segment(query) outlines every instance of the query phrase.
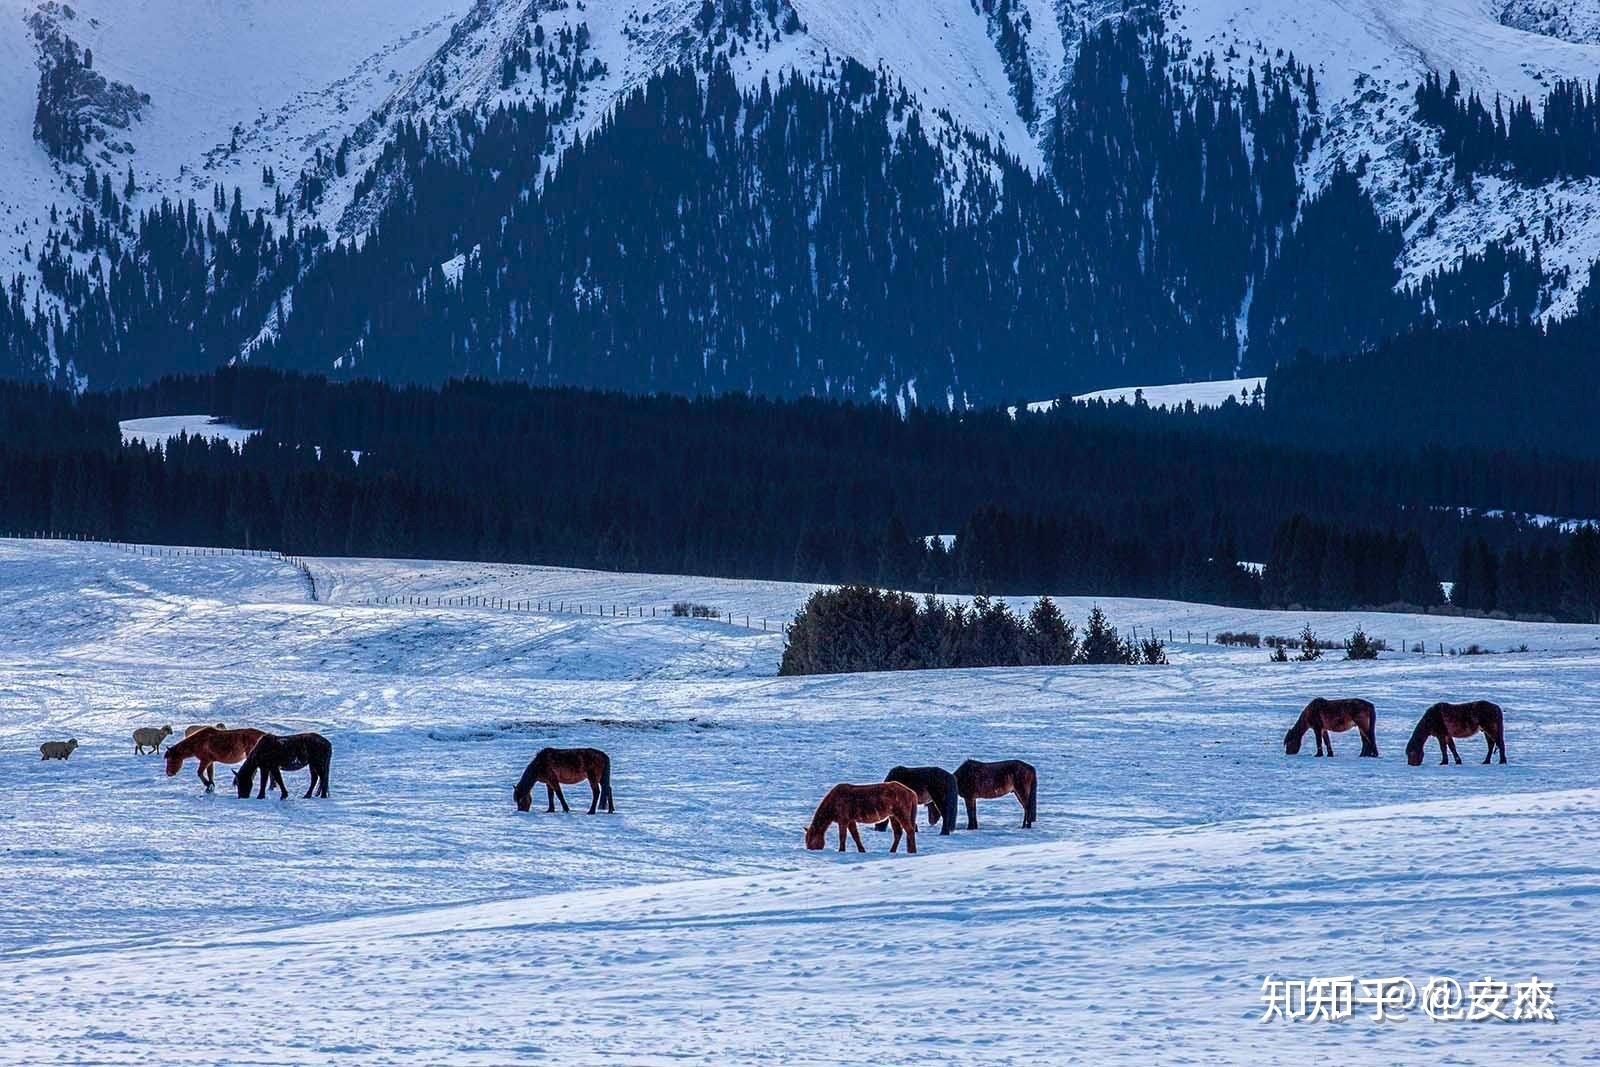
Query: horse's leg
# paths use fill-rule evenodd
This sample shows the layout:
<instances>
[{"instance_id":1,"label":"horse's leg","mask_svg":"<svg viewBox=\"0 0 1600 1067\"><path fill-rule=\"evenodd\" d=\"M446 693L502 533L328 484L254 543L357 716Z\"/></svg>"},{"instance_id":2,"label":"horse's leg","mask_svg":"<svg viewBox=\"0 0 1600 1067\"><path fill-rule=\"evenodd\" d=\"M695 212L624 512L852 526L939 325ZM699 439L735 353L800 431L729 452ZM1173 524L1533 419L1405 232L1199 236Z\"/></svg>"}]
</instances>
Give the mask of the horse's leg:
<instances>
[{"instance_id":1,"label":"horse's leg","mask_svg":"<svg viewBox=\"0 0 1600 1067\"><path fill-rule=\"evenodd\" d=\"M937 802L930 801L927 805L928 824L930 827L938 824L940 820L940 811Z\"/></svg>"},{"instance_id":2,"label":"horse's leg","mask_svg":"<svg viewBox=\"0 0 1600 1067\"><path fill-rule=\"evenodd\" d=\"M1450 745L1451 753L1455 763L1459 766L1462 762L1459 751L1454 738L1450 737Z\"/></svg>"},{"instance_id":3,"label":"horse's leg","mask_svg":"<svg viewBox=\"0 0 1600 1067\"><path fill-rule=\"evenodd\" d=\"M838 822L839 843L838 850L842 853L846 851L846 844L847 838L846 823L844 819L840 818Z\"/></svg>"},{"instance_id":4,"label":"horse's leg","mask_svg":"<svg viewBox=\"0 0 1600 1067\"><path fill-rule=\"evenodd\" d=\"M1442 733L1436 736L1441 753L1441 758L1440 765L1449 765L1449 753L1448 738L1446 734Z\"/></svg>"},{"instance_id":5,"label":"horse's leg","mask_svg":"<svg viewBox=\"0 0 1600 1067\"><path fill-rule=\"evenodd\" d=\"M1327 757L1333 757L1334 753L1331 736L1331 732L1324 727L1322 731L1325 743Z\"/></svg>"},{"instance_id":6,"label":"horse's leg","mask_svg":"<svg viewBox=\"0 0 1600 1067\"><path fill-rule=\"evenodd\" d=\"M570 813L570 808L562 790L558 780L554 785L555 796L560 803L564 813Z\"/></svg>"},{"instance_id":7,"label":"horse's leg","mask_svg":"<svg viewBox=\"0 0 1600 1067\"><path fill-rule=\"evenodd\" d=\"M1499 751L1499 763L1504 764L1507 762L1504 741L1504 731L1503 722L1497 725L1495 732L1496 741Z\"/></svg>"},{"instance_id":8,"label":"horse's leg","mask_svg":"<svg viewBox=\"0 0 1600 1067\"><path fill-rule=\"evenodd\" d=\"M591 773L588 780L591 786L592 794L591 806L588 812L590 815L595 814L598 807L601 794L598 774Z\"/></svg>"},{"instance_id":9,"label":"horse's leg","mask_svg":"<svg viewBox=\"0 0 1600 1067\"><path fill-rule=\"evenodd\" d=\"M979 827L977 813L976 795L975 788L972 792L963 794L963 798L967 812L968 830L977 830Z\"/></svg>"},{"instance_id":10,"label":"horse's leg","mask_svg":"<svg viewBox=\"0 0 1600 1067\"><path fill-rule=\"evenodd\" d=\"M554 786L547 782L547 794L548 802L547 813L553 813L555 810L555 790Z\"/></svg>"},{"instance_id":11,"label":"horse's leg","mask_svg":"<svg viewBox=\"0 0 1600 1067\"><path fill-rule=\"evenodd\" d=\"M858 852L864 853L866 850L863 842L861 838L856 824L853 820L848 823L849 831L857 847Z\"/></svg>"},{"instance_id":12,"label":"horse's leg","mask_svg":"<svg viewBox=\"0 0 1600 1067\"><path fill-rule=\"evenodd\" d=\"M214 774L211 761L202 759L197 765L197 775L207 793L212 792L214 787Z\"/></svg>"},{"instance_id":13,"label":"horse's leg","mask_svg":"<svg viewBox=\"0 0 1600 1067\"><path fill-rule=\"evenodd\" d=\"M891 816L890 821L893 828L893 837L890 850L892 854L896 852L903 835L902 830L902 824L899 818Z\"/></svg>"},{"instance_id":14,"label":"horse's leg","mask_svg":"<svg viewBox=\"0 0 1600 1067\"><path fill-rule=\"evenodd\" d=\"M916 841L916 835L917 831L915 815L913 810L913 817L906 826L907 854L914 854L917 852Z\"/></svg>"}]
</instances>

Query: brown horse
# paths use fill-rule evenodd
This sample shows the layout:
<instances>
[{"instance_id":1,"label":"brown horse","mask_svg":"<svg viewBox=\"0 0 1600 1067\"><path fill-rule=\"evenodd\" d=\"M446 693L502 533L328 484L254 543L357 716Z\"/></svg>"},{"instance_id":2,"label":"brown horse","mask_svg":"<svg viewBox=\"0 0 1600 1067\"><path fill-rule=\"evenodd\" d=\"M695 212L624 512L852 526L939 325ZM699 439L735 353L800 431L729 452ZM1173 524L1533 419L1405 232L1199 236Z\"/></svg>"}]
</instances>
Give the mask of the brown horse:
<instances>
[{"instance_id":1,"label":"brown horse","mask_svg":"<svg viewBox=\"0 0 1600 1067\"><path fill-rule=\"evenodd\" d=\"M235 774L235 787L240 798L248 798L254 776L259 772L261 776L257 799L264 799L269 783L278 789L282 799L287 799L288 791L282 777L284 771L310 770L310 784L304 796L327 798L332 749L331 741L318 733L305 732L286 736L264 734Z\"/></svg>"},{"instance_id":2,"label":"brown horse","mask_svg":"<svg viewBox=\"0 0 1600 1067\"><path fill-rule=\"evenodd\" d=\"M610 774L610 757L601 750L591 748L561 749L547 747L540 750L526 768L514 789L514 800L519 811L528 812L531 808L533 787L537 782L546 785L548 802L547 813L554 812L556 800L560 801L563 812L571 812L560 786L589 781L593 796L588 814L593 814L603 805L609 813L615 813Z\"/></svg>"},{"instance_id":3,"label":"brown horse","mask_svg":"<svg viewBox=\"0 0 1600 1067\"><path fill-rule=\"evenodd\" d=\"M199 760L197 775L208 793L214 789L213 763L235 764L244 761L265 734L253 728L226 730L207 727L170 746L165 753L167 777L176 776L188 758Z\"/></svg>"},{"instance_id":4,"label":"brown horse","mask_svg":"<svg viewBox=\"0 0 1600 1067\"><path fill-rule=\"evenodd\" d=\"M1375 736L1376 714L1374 705L1366 700L1354 698L1330 700L1319 697L1310 701L1284 737L1285 754L1294 755L1300 751L1304 733L1308 730L1312 731L1316 740L1316 756L1333 756L1330 732L1345 732L1353 727L1358 730L1362 739L1361 757L1375 757L1379 755Z\"/></svg>"},{"instance_id":5,"label":"brown horse","mask_svg":"<svg viewBox=\"0 0 1600 1067\"><path fill-rule=\"evenodd\" d=\"M1431 738L1437 739L1441 752L1441 765L1448 764L1452 755L1456 764L1462 763L1454 738L1465 738L1482 731L1487 739L1488 747L1483 763L1489 765L1498 747L1500 764L1507 763L1504 743L1503 709L1498 705L1485 699L1461 704L1442 702L1434 704L1423 714L1406 746L1407 763L1415 767L1422 764L1426 742Z\"/></svg>"},{"instance_id":6,"label":"brown horse","mask_svg":"<svg viewBox=\"0 0 1600 1067\"><path fill-rule=\"evenodd\" d=\"M908 854L915 854L918 801L916 792L899 782L885 782L868 785L837 784L824 796L805 832L805 845L810 851L824 848L827 828L835 822L839 827L839 851L845 851L847 831L860 852L866 851L857 827L862 822L871 824L886 820L894 827L890 853L897 851L902 835L906 838Z\"/></svg>"},{"instance_id":7,"label":"brown horse","mask_svg":"<svg viewBox=\"0 0 1600 1067\"><path fill-rule=\"evenodd\" d=\"M1030 828L1035 824L1037 808L1037 776L1034 766L1019 760L988 762L968 760L957 768L955 775L959 792L965 802L969 831L978 829L976 800L981 799L992 799L1014 794L1022 805L1024 813L1023 828Z\"/></svg>"}]
</instances>

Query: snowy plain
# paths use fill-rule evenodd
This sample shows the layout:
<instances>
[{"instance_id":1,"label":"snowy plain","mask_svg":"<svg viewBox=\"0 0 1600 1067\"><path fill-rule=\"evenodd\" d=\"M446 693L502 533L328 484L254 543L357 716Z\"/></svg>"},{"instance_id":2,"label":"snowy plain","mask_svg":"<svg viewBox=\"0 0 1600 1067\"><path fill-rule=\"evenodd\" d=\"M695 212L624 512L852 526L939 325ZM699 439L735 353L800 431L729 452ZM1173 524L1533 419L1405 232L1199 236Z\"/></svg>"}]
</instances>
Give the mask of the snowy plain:
<instances>
[{"instance_id":1,"label":"snowy plain","mask_svg":"<svg viewBox=\"0 0 1600 1067\"><path fill-rule=\"evenodd\" d=\"M802 604L808 586L461 563L312 559L318 601L301 572L276 557L174 553L47 541L0 541L0 901L0 1010L11 1023L0 1062L667 1062L1309 1062L1579 1062L1600 1049L1595 786L1586 742L1600 723L1600 629L1433 617L1308 617L1335 636L1353 622L1435 644L1532 648L1493 656L1389 655L1373 663L1269 664L1264 651L1179 643L1172 667L1020 669L777 679L780 633L658 614L678 598L776 620ZM957 763L966 758L1027 758L1040 769L1039 827L1024 832L1013 801L985 802L982 830L921 838L918 856L889 856L886 838L866 831L868 855L805 852L799 831L828 785L878 779L894 763ZM1558 1023L1371 1022L1260 1024L1262 978L1348 975L1554 980ZM216 721L327 733L335 747L330 800L242 801L131 753L134 726ZM515 814L509 786L544 744L602 746L614 759L617 816ZM1431 701L1479 696L1507 707L1509 765L1480 767L1481 741L1462 741L1463 767L1407 767L1401 750L1414 718ZM1364 695L1378 704L1381 760L1359 760L1347 735L1333 760L1283 756L1281 735L1307 697ZM1103 600L1114 622L1294 632L1307 617L1163 602ZM586 604L585 614L421 605L467 596ZM39 761L37 743L73 735L84 745L66 764ZM1081 621L1088 601L1065 598L1064 610Z\"/></svg>"}]
</instances>

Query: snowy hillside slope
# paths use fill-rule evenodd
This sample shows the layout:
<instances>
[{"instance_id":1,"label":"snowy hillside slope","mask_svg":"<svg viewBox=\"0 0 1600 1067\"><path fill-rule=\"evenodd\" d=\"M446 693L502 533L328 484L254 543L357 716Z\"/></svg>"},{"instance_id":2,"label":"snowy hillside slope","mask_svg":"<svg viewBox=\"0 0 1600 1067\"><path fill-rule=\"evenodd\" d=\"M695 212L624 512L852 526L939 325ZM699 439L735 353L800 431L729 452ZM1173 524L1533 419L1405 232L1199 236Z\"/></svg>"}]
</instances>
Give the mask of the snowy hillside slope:
<instances>
[{"instance_id":1,"label":"snowy hillside slope","mask_svg":"<svg viewBox=\"0 0 1600 1067\"><path fill-rule=\"evenodd\" d=\"M74 203L82 166L56 164L33 137L39 75L38 46L28 17L43 10L60 30L94 55L94 69L151 97L139 120L118 138L132 145L132 152L91 151L91 163L121 181L130 162L143 193L133 201L137 210L156 203L162 196L205 203L214 182L240 187L250 205L271 207L273 190L262 187L262 168L270 165L287 185L319 148L331 154L344 134L394 91L396 81L416 68L441 42L470 0L357 0L333 5L307 0L250 0L219 5L160 0L130 4L104 0L77 0L65 5L36 0L0 0L0 153L6 161L0 188L0 275L21 269L24 243L40 249L52 203L64 209Z\"/></svg>"},{"instance_id":2,"label":"snowy hillside slope","mask_svg":"<svg viewBox=\"0 0 1600 1067\"><path fill-rule=\"evenodd\" d=\"M482 609L364 607L348 597L448 589L512 596L560 587L588 597L737 596L743 583L425 562L314 560L335 600L314 603L295 569L271 557L136 554L82 543L0 541L0 619L11 639L0 646L0 832L0 1006L14 1022L0 1062L219 1062L247 1047L271 1062L500 1062L556 1056L575 1062L925 1060L1051 1061L1057 1049L1094 1049L1096 1062L1302 1062L1308 1055L1387 1064L1427 1051L1462 1063L1576 1059L1596 1042L1596 977L1581 953L1594 936L1596 796L1580 749L1599 721L1600 652L1271 665L1263 655L1194 649L1169 668L1024 668L778 679L776 637L690 620L585 618L558 652L538 639L556 620ZM876 779L890 765L971 758L1026 757L1040 769L1039 826L1022 831L1012 801L985 802L980 831L920 836L918 856L888 856L886 839L866 830L868 855L804 852L798 831L827 785ZM1560 1024L1449 1025L1427 1021L1258 1025L1266 975L1554 980ZM281 730L319 729L335 744L329 800L246 801L162 775L160 761L131 754L133 726L220 720ZM616 816L514 814L509 784L544 744L603 746L613 755ZM1462 742L1465 766L1409 768L1399 754L1413 718L1432 699L1485 695L1507 706L1509 765L1481 767L1477 739ZM1359 760L1342 734L1333 760L1283 756L1281 732L1308 695L1348 691L1378 703L1380 760ZM38 740L72 735L84 745L66 764L39 761ZM751 583L744 598L777 607L781 586ZM1473 620L1431 619L1430 641ZM297 1020L263 1031L261 1015Z\"/></svg>"},{"instance_id":3,"label":"snowy hillside slope","mask_svg":"<svg viewBox=\"0 0 1600 1067\"><path fill-rule=\"evenodd\" d=\"M1437 157L1437 135L1415 120L1414 92L1424 74L1457 72L1464 90L1485 98L1540 101L1557 79L1591 81L1600 73L1600 42L1581 43L1501 23L1506 5L1496 0L1174 0L1169 9L1172 28L1230 68L1242 80L1249 65L1290 54L1315 68L1325 134L1307 167L1312 190L1320 186L1340 158L1352 166L1364 155L1371 160L1364 181L1383 215L1407 222L1402 281L1414 281L1443 263L1509 234L1526 251L1539 238L1547 276L1570 270L1572 283L1553 292L1548 316L1571 313L1590 264L1600 255L1600 181L1589 179L1528 188L1496 178L1481 179L1477 200L1451 197L1448 167L1435 158L1421 190L1412 192L1403 150L1408 137ZM1557 233L1552 241L1541 230L1547 217Z\"/></svg>"}]
</instances>

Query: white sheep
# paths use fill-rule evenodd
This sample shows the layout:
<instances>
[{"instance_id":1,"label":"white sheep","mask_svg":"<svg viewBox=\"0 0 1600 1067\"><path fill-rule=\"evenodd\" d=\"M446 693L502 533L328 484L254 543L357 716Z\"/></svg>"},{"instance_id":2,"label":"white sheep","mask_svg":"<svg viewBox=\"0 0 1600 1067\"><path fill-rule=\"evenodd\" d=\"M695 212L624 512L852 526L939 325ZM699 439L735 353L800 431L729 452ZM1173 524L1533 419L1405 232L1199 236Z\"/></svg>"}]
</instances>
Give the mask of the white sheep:
<instances>
[{"instance_id":1,"label":"white sheep","mask_svg":"<svg viewBox=\"0 0 1600 1067\"><path fill-rule=\"evenodd\" d=\"M160 754L161 745L173 732L172 726L165 725L159 728L151 727L136 728L132 734L135 745L135 754L144 754L147 749L156 754Z\"/></svg>"},{"instance_id":2,"label":"white sheep","mask_svg":"<svg viewBox=\"0 0 1600 1067\"><path fill-rule=\"evenodd\" d=\"M64 742L57 741L41 743L40 748L42 761L54 759L67 760L71 754L79 745L78 741L74 738Z\"/></svg>"},{"instance_id":3,"label":"white sheep","mask_svg":"<svg viewBox=\"0 0 1600 1067\"><path fill-rule=\"evenodd\" d=\"M227 729L221 721L213 725L208 724L190 725L185 730L185 738L189 737L203 730L214 728L220 730Z\"/></svg>"}]
</instances>

